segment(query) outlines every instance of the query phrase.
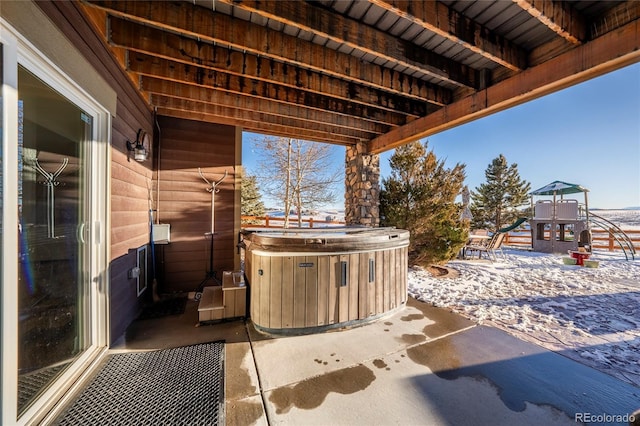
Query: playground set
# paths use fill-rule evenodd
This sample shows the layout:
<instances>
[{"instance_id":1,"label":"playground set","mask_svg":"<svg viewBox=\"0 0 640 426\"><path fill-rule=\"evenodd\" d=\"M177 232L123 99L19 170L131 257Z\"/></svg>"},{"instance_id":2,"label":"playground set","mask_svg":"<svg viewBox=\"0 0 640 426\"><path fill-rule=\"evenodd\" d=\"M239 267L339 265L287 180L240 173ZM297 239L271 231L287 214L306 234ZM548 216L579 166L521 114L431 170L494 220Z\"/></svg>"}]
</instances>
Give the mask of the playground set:
<instances>
[{"instance_id":1,"label":"playground set","mask_svg":"<svg viewBox=\"0 0 640 426\"><path fill-rule=\"evenodd\" d=\"M531 192L530 191L532 218L523 217L510 226L499 230L498 232L507 232L518 227L526 221L530 224L533 251L548 253L567 253L576 260L576 264L583 265L588 259L592 250L592 228L597 226L609 230L627 259L635 259L635 249L632 241L628 235L615 224L589 210L588 205L588 189L580 185L559 181L555 181ZM577 199L569 198L564 196L583 193L584 201L581 205Z\"/></svg>"}]
</instances>

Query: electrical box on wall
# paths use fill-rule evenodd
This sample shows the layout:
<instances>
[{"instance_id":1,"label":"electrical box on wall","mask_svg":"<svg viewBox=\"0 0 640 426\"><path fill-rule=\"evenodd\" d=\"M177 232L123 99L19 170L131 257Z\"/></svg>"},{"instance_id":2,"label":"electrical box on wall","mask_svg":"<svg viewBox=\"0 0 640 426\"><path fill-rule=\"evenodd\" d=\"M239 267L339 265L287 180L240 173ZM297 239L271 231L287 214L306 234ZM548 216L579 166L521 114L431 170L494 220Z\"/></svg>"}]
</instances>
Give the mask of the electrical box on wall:
<instances>
[{"instance_id":1,"label":"electrical box on wall","mask_svg":"<svg viewBox=\"0 0 640 426\"><path fill-rule=\"evenodd\" d=\"M153 224L152 232L153 240L154 244L166 244L170 243L170 224Z\"/></svg>"},{"instance_id":2,"label":"electrical box on wall","mask_svg":"<svg viewBox=\"0 0 640 426\"><path fill-rule=\"evenodd\" d=\"M137 279L140 277L140 273L141 271L139 267L134 267L128 271L128 278L131 279Z\"/></svg>"}]
</instances>

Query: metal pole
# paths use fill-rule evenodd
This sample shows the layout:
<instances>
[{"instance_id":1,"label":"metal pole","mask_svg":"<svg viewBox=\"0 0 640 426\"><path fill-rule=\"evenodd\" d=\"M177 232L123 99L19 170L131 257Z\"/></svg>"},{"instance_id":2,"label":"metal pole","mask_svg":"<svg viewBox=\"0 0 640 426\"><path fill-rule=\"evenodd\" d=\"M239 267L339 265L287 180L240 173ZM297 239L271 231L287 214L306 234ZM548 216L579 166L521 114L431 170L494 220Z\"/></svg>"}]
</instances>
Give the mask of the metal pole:
<instances>
[{"instance_id":1,"label":"metal pole","mask_svg":"<svg viewBox=\"0 0 640 426\"><path fill-rule=\"evenodd\" d=\"M207 191L211 193L211 222L210 231L213 237L215 226L215 193L219 191L218 187L227 176L228 173L226 169L222 178L216 182L210 182L203 174L200 168L198 168L198 172L203 180L211 187L206 188Z\"/></svg>"},{"instance_id":2,"label":"metal pole","mask_svg":"<svg viewBox=\"0 0 640 426\"><path fill-rule=\"evenodd\" d=\"M589 217L588 198L587 193L585 190L584 194L585 204L585 211L587 226L589 228Z\"/></svg>"},{"instance_id":3,"label":"metal pole","mask_svg":"<svg viewBox=\"0 0 640 426\"><path fill-rule=\"evenodd\" d=\"M210 231L211 229L212 238L215 231L215 196L216 190L212 188L210 192L211 192L211 222Z\"/></svg>"},{"instance_id":4,"label":"metal pole","mask_svg":"<svg viewBox=\"0 0 640 426\"><path fill-rule=\"evenodd\" d=\"M215 182L210 182L203 174L200 168L198 168L198 172L201 177L209 186L206 190L211 193L211 223L210 227L209 258L209 267L204 280L200 284L196 290L194 298L198 302L202 296L202 292L205 284L209 279L213 279L217 284L221 284L215 273L213 262L214 243L215 221L215 193L219 191L218 187L227 176L228 172L225 170L224 175L221 179ZM206 239L207 234L205 234Z\"/></svg>"}]
</instances>

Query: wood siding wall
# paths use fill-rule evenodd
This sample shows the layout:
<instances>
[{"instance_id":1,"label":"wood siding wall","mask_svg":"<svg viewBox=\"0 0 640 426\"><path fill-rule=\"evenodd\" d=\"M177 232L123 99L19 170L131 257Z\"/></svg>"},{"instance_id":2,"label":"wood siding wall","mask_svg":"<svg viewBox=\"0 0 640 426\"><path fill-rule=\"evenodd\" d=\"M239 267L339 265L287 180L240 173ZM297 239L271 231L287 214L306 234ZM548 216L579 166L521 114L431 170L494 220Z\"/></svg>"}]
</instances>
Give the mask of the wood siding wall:
<instances>
[{"instance_id":1,"label":"wood siding wall","mask_svg":"<svg viewBox=\"0 0 640 426\"><path fill-rule=\"evenodd\" d=\"M153 183L159 187L159 201L156 215L160 222L171 224L171 244L155 246L160 262L159 287L162 292L192 291L206 278L208 270L210 240L204 236L211 230L211 193L207 191L208 186L199 175L198 167L210 182L221 180L226 169L228 175L218 187L219 191L215 195L214 269L220 278L224 270L233 270L236 260L237 229L240 218L236 210L236 192L241 190L236 183L236 164L240 163L236 148L240 142L235 127L159 116L159 178ZM211 280L207 285L214 285Z\"/></svg>"},{"instance_id":2,"label":"wood siding wall","mask_svg":"<svg viewBox=\"0 0 640 426\"><path fill-rule=\"evenodd\" d=\"M121 69L103 42L92 29L92 24L80 10L80 5L75 2L42 1L37 4L105 80L110 83L117 94L116 115L112 117L111 141L111 179L110 183L111 221L110 237L111 247L110 280L110 341L114 341L123 334L127 327L139 314L144 298L137 296L136 281L128 278L127 271L136 264L136 248L149 243L149 192L152 182L152 158L142 163L127 160L126 140L135 141L137 131L140 127L152 135L154 129L152 112L133 86L131 81Z\"/></svg>"}]
</instances>

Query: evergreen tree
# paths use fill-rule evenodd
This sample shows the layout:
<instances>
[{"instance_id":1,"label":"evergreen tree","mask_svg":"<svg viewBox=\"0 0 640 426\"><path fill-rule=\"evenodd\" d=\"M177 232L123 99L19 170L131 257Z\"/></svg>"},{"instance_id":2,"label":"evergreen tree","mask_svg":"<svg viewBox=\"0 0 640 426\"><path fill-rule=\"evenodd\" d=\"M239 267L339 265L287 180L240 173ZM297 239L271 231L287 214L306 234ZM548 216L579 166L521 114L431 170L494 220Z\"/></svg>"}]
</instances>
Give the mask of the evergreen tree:
<instances>
[{"instance_id":1,"label":"evergreen tree","mask_svg":"<svg viewBox=\"0 0 640 426\"><path fill-rule=\"evenodd\" d=\"M265 212L265 207L260 193L258 189L256 176L247 174L243 178L241 184L241 215L248 216L264 216ZM251 221L248 223L260 223L255 221Z\"/></svg>"},{"instance_id":2,"label":"evergreen tree","mask_svg":"<svg viewBox=\"0 0 640 426\"><path fill-rule=\"evenodd\" d=\"M518 209L528 201L529 197L530 185L527 181L521 180L516 163L508 165L506 158L501 154L495 158L485 171L486 183L481 184L471 195L472 202L470 208L473 215L472 228L485 228L497 230L512 223L522 214Z\"/></svg>"},{"instance_id":3,"label":"evergreen tree","mask_svg":"<svg viewBox=\"0 0 640 426\"><path fill-rule=\"evenodd\" d=\"M455 257L466 241L468 229L460 219L462 206L454 200L461 191L465 176L465 165L458 164L452 169L445 169L443 161L438 161L434 153L426 150L428 143L422 144L418 141L397 148L390 159L391 175L387 178L383 179L380 200L381 224L409 230L411 234L409 257L411 262L427 266L434 263L443 263Z\"/></svg>"}]
</instances>

